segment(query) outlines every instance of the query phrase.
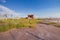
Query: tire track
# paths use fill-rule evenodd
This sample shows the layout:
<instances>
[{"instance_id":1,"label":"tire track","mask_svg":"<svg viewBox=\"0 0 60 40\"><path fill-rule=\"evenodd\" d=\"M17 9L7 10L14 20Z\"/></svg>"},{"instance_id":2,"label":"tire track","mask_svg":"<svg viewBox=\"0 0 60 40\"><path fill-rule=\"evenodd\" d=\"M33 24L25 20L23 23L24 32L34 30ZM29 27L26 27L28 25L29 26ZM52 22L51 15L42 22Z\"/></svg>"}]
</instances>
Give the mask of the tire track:
<instances>
[{"instance_id":1,"label":"tire track","mask_svg":"<svg viewBox=\"0 0 60 40\"><path fill-rule=\"evenodd\" d=\"M39 37L36 35L30 32L26 31L28 33L38 39L43 40L45 40L43 38Z\"/></svg>"},{"instance_id":2,"label":"tire track","mask_svg":"<svg viewBox=\"0 0 60 40\"><path fill-rule=\"evenodd\" d=\"M9 32L11 36L13 39L14 40L16 40L15 36L10 32Z\"/></svg>"}]
</instances>

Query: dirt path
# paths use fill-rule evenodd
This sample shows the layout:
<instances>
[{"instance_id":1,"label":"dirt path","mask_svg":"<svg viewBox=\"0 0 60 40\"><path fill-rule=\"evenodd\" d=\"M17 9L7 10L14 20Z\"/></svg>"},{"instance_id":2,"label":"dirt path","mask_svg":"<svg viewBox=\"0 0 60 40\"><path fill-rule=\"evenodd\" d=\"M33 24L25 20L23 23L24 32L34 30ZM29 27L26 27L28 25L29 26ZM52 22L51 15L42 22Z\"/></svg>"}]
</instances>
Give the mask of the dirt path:
<instances>
[{"instance_id":1,"label":"dirt path","mask_svg":"<svg viewBox=\"0 0 60 40\"><path fill-rule=\"evenodd\" d=\"M32 29L28 28L15 29L11 30L6 32L0 33L0 40L60 40L60 28L49 25L42 24L38 24L34 26L36 27Z\"/></svg>"}]
</instances>

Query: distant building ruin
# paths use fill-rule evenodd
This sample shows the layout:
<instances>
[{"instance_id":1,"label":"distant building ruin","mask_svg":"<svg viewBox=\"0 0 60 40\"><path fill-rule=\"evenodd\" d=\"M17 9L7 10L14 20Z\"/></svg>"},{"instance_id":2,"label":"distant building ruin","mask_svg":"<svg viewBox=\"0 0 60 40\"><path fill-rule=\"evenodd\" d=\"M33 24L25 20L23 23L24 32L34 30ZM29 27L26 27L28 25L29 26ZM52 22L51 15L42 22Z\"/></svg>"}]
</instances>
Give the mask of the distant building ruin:
<instances>
[{"instance_id":1,"label":"distant building ruin","mask_svg":"<svg viewBox=\"0 0 60 40\"><path fill-rule=\"evenodd\" d=\"M28 19L34 19L34 15L29 15L25 18Z\"/></svg>"}]
</instances>

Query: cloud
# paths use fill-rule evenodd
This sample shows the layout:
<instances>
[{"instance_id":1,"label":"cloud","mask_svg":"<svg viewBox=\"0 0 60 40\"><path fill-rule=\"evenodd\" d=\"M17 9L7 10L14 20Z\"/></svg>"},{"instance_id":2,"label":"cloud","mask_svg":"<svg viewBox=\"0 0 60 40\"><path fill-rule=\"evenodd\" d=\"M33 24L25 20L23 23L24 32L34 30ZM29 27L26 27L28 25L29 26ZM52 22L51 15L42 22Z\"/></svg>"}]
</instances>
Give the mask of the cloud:
<instances>
[{"instance_id":1,"label":"cloud","mask_svg":"<svg viewBox=\"0 0 60 40\"><path fill-rule=\"evenodd\" d=\"M6 3L6 0L0 0L0 2L5 3Z\"/></svg>"},{"instance_id":2,"label":"cloud","mask_svg":"<svg viewBox=\"0 0 60 40\"><path fill-rule=\"evenodd\" d=\"M8 16L9 18L12 14L13 16L14 17L19 16L19 14L12 10L2 5L0 5L0 15L8 14Z\"/></svg>"},{"instance_id":3,"label":"cloud","mask_svg":"<svg viewBox=\"0 0 60 40\"><path fill-rule=\"evenodd\" d=\"M4 3L6 3L6 0L1 1Z\"/></svg>"}]
</instances>

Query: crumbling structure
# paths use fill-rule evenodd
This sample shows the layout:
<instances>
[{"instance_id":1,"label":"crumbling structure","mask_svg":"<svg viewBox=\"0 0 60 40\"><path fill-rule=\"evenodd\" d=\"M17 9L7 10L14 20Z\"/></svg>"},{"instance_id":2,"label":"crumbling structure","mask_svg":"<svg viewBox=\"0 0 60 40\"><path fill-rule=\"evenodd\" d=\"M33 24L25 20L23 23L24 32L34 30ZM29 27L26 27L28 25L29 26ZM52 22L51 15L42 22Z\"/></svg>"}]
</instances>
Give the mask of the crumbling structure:
<instances>
[{"instance_id":1,"label":"crumbling structure","mask_svg":"<svg viewBox=\"0 0 60 40\"><path fill-rule=\"evenodd\" d=\"M27 19L34 19L34 15L28 15L29 16L25 18Z\"/></svg>"}]
</instances>

